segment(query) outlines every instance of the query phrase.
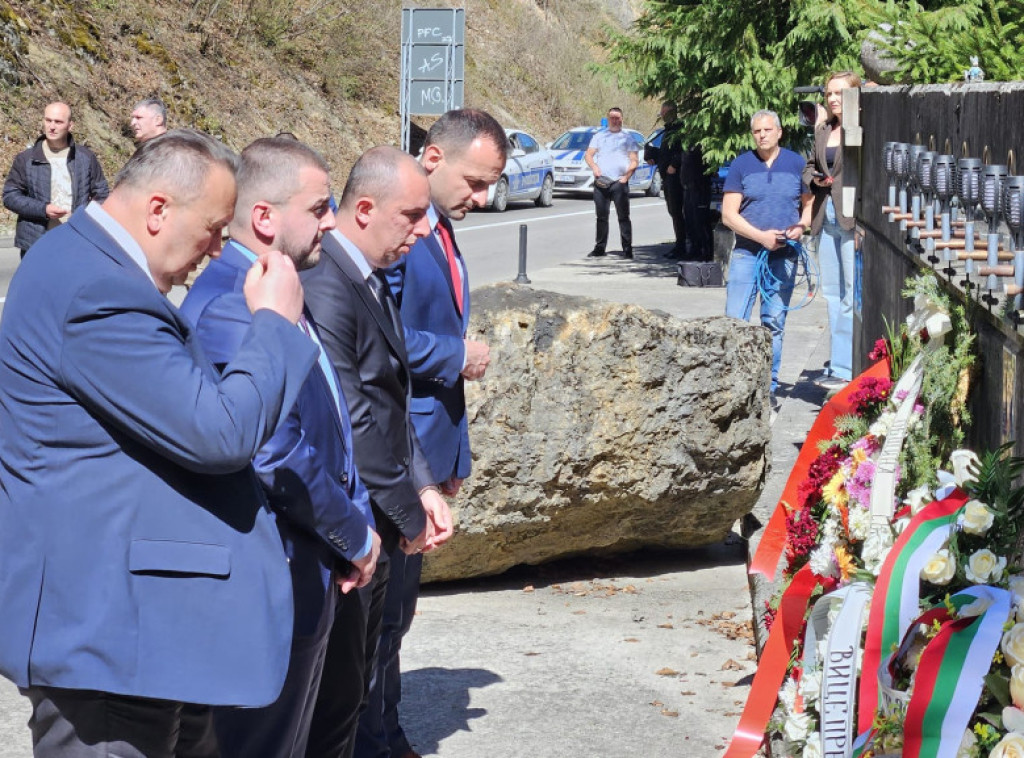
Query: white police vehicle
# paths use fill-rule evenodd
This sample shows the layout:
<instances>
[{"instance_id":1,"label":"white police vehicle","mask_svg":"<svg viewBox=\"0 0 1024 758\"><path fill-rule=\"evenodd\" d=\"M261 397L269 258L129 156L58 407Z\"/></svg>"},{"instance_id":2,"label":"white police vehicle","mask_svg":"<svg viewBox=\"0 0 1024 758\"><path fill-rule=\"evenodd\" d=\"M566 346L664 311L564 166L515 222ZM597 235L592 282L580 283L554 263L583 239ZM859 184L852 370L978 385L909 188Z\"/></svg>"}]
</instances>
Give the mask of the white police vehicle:
<instances>
[{"instance_id":1,"label":"white police vehicle","mask_svg":"<svg viewBox=\"0 0 1024 758\"><path fill-rule=\"evenodd\" d=\"M584 126L573 128L563 134L548 146L554 156L555 174L554 190L558 192L591 194L593 189L593 174L584 160L584 155L594 134L601 130L601 127ZM661 191L661 180L655 166L645 164L642 159L645 142L644 136L640 132L630 129L624 129L627 133L633 136L637 144L638 166L630 179L629 185L632 192L643 192L650 196L658 196Z\"/></svg>"},{"instance_id":2,"label":"white police vehicle","mask_svg":"<svg viewBox=\"0 0 1024 758\"><path fill-rule=\"evenodd\" d=\"M552 205L554 182L554 163L552 154L530 135L520 130L506 129L510 144L510 152L504 169L498 181L489 188L486 207L498 212L505 211L509 202L519 200L533 200L537 206L545 207Z\"/></svg>"}]
</instances>

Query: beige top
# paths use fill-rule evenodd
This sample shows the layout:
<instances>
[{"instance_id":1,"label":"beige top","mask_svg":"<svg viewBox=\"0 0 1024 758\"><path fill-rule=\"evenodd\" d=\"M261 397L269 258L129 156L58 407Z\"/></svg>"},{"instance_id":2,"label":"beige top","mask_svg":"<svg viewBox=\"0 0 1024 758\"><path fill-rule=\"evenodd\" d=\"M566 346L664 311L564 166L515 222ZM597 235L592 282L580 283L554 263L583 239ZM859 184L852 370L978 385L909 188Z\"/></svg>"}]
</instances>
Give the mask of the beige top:
<instances>
[{"instance_id":1,"label":"beige top","mask_svg":"<svg viewBox=\"0 0 1024 758\"><path fill-rule=\"evenodd\" d=\"M52 151L44 139L42 146L44 154L51 167L51 182L50 203L70 211L73 203L72 180L67 162L70 151L70 146L56 152ZM70 212L60 217L49 220L48 230L58 226L70 217Z\"/></svg>"}]
</instances>

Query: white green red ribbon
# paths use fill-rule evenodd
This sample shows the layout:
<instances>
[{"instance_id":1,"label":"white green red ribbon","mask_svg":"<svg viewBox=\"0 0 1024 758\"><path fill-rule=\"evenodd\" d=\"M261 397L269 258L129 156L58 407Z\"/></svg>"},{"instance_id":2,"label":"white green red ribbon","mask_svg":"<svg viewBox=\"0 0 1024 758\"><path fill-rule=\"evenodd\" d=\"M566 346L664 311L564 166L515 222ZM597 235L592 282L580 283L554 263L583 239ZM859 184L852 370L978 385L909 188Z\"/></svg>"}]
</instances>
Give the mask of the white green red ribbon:
<instances>
[{"instance_id":1,"label":"white green red ribbon","mask_svg":"<svg viewBox=\"0 0 1024 758\"><path fill-rule=\"evenodd\" d=\"M919 576L924 565L945 542L960 509L966 504L968 496L958 488L945 499L931 503L919 512L900 535L884 561L876 583L869 616L863 661L858 710L858 730L862 733L870 731L879 703L878 680L876 674L883 657L898 644L919 612Z\"/></svg>"},{"instance_id":2,"label":"white green red ribbon","mask_svg":"<svg viewBox=\"0 0 1024 758\"><path fill-rule=\"evenodd\" d=\"M985 677L989 671L1010 611L1011 597L1009 591L987 586L975 586L959 592L950 599L957 609L982 598L990 604L980 615L963 617L949 616L922 653L905 719L903 758L955 758L982 692Z\"/></svg>"}]
</instances>

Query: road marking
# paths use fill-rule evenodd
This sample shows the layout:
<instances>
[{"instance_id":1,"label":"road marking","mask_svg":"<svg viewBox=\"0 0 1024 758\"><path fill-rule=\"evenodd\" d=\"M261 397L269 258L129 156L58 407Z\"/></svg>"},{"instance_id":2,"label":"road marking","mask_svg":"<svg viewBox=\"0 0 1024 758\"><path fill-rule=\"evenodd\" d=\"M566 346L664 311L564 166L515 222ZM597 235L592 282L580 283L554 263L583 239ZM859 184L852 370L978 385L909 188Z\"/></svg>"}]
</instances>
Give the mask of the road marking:
<instances>
[{"instance_id":1,"label":"road marking","mask_svg":"<svg viewBox=\"0 0 1024 758\"><path fill-rule=\"evenodd\" d=\"M455 228L458 233L478 230L495 228L505 226L560 219L577 216L594 214L594 208L588 210L518 219L474 226L456 226ZM631 208L637 209L651 207L663 207L663 201L655 201L649 202L631 202Z\"/></svg>"}]
</instances>

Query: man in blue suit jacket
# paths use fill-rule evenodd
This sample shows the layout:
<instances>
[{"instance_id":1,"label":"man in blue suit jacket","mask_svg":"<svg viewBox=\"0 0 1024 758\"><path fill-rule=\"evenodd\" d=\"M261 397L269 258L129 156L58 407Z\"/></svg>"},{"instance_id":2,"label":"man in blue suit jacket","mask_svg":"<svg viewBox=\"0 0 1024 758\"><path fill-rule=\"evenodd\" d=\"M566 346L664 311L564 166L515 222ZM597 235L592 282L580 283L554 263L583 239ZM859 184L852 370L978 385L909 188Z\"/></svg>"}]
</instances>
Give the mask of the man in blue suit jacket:
<instances>
[{"instance_id":1,"label":"man in blue suit jacket","mask_svg":"<svg viewBox=\"0 0 1024 758\"><path fill-rule=\"evenodd\" d=\"M428 173L431 203L427 213L432 232L418 241L407 255L388 270L388 282L400 307L412 379L411 419L434 478L446 495L455 496L463 479L470 473L471 460L463 381L482 379L490 358L487 344L465 338L470 316L470 294L467 267L455 241L450 219L461 220L472 208L485 205L489 186L497 181L506 163L508 143L504 129L486 112L466 108L445 113L429 130L420 162ZM361 718L356 754L360 758L407 758L416 757L397 719L401 692L399 657L402 638L411 626L419 590L422 555L400 556L391 565L377 666L368 706Z\"/></svg>"},{"instance_id":2,"label":"man in blue suit jacket","mask_svg":"<svg viewBox=\"0 0 1024 758\"><path fill-rule=\"evenodd\" d=\"M357 474L352 451L352 431L347 406L336 374L321 345L315 324L307 311L299 322L321 355L318 368L311 371L289 416L254 459L288 554L295 601L295 622L288 676L281 695L273 705L260 709L216 709L214 720L223 758L287 758L304 755L328 639L335 617L336 584L344 593L368 584L373 575L380 546L366 490ZM182 313L194 322L201 343L214 364L225 365L235 356L252 318L242 294L246 273L259 256L279 249L301 270L315 265L320 255L320 237L336 224L331 210L328 165L318 153L292 138L259 139L242 151L238 176L238 194L230 239L219 257L199 276L182 306ZM357 682L324 682L325 687L353 688L351 719L355 720L361 693ZM340 617L339 623L362 623L358 613Z\"/></svg>"},{"instance_id":3,"label":"man in blue suit jacket","mask_svg":"<svg viewBox=\"0 0 1024 758\"><path fill-rule=\"evenodd\" d=\"M302 311L302 290L292 263L279 254L268 255L246 273L245 294L252 321L233 360L219 374L203 353L189 324L163 295L186 278L204 254L216 257L234 208L236 157L221 144L199 132L175 131L143 144L122 170L104 204L91 203L41 240L13 276L0 329L0 646L0 669L33 703L31 726L36 756L170 756L187 747L191 755L216 756L216 744L180 744L183 703L259 706L275 701L285 677L292 624L291 584L281 541L249 462L289 411L316 357L316 350L295 325ZM194 708L207 727L195 733L209 735L209 709Z\"/></svg>"}]
</instances>

